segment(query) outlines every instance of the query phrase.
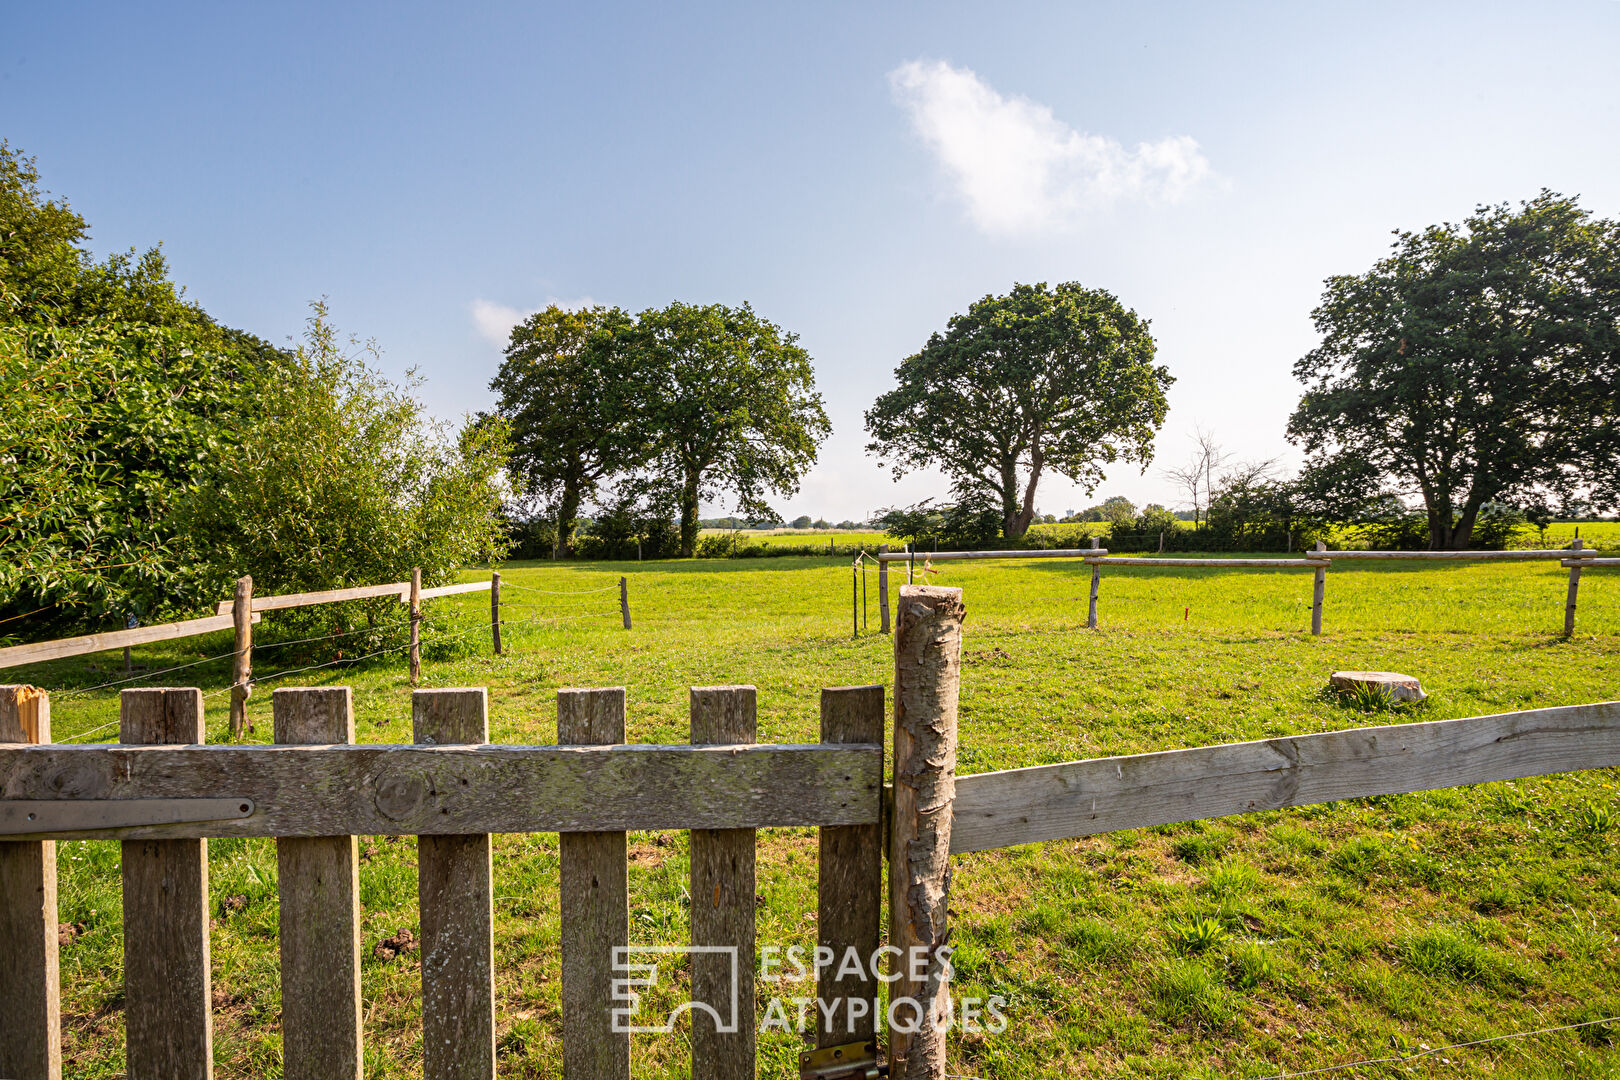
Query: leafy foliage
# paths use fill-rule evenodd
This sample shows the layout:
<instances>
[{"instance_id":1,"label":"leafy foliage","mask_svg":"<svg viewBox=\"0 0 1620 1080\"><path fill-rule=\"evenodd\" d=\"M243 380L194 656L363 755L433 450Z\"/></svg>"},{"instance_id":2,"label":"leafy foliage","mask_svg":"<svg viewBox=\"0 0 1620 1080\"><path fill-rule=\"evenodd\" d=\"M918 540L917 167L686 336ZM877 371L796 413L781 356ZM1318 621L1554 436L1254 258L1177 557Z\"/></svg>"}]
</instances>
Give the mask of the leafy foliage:
<instances>
[{"instance_id":1,"label":"leafy foliage","mask_svg":"<svg viewBox=\"0 0 1620 1080\"><path fill-rule=\"evenodd\" d=\"M1386 496L1421 497L1432 549L1466 549L1482 508L1493 500L1533 505L1555 499L1614 506L1620 498L1620 264L1620 223L1594 218L1569 198L1545 191L1516 211L1507 205L1481 207L1461 225L1445 224L1397 235L1392 254L1363 275L1331 277L1313 319L1325 340L1295 365L1295 375L1308 386L1289 424L1289 434L1313 459L1302 484L1331 516L1358 518Z\"/></svg>"},{"instance_id":2,"label":"leafy foliage","mask_svg":"<svg viewBox=\"0 0 1620 1080\"><path fill-rule=\"evenodd\" d=\"M1001 529L1010 540L1021 537L1035 517L1035 495L1042 475L1049 469L1090 488L1102 479L1104 466L1120 460L1147 463L1151 458L1151 443L1167 411L1165 392L1172 380L1166 368L1154 365L1155 344L1145 323L1109 293L1068 282L1051 289L1044 284L1016 286L1006 297L987 296L951 319L945 334L934 333L922 351L904 360L896 370L897 387L880 397L865 416L870 450L891 460L896 477L910 470L938 467L952 477L959 500L970 494L991 498L1001 514Z\"/></svg>"}]
</instances>

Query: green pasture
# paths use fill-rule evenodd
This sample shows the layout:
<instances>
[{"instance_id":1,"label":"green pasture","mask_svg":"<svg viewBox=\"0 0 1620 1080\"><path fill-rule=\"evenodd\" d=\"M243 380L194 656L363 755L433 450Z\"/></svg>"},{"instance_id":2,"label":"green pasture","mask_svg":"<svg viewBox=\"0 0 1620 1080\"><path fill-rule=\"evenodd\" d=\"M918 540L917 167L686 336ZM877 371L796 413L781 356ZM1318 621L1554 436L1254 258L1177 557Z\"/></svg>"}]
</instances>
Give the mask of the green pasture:
<instances>
[{"instance_id":1,"label":"green pasture","mask_svg":"<svg viewBox=\"0 0 1620 1080\"><path fill-rule=\"evenodd\" d=\"M1264 1077L1620 1015L1620 798L1613 769L1423 794L1376 798L976 854L956 860L954 898L959 992L1005 997L1006 1032L953 1034L950 1073L981 1077ZM1328 575L1323 637L1309 636L1310 572L1105 568L1097 632L1085 629L1089 568L1071 560L942 564L934 582L963 587L967 610L960 772L1419 719L1434 719L1620 698L1620 571L1585 574L1576 636L1561 638L1566 571L1554 564L1336 566ZM867 579L870 635L851 637L851 572L846 559L781 559L504 566L508 656L489 656L484 594L430 601L424 685L489 687L495 742L553 742L558 686L626 685L631 741L684 742L688 686L747 682L759 687L760 741L815 741L819 687L890 680L891 640L878 635L876 574ZM214 841L210 848L218 1076L279 1076L275 853L272 841ZM540 834L495 839L499 1042L504 1078L561 1076L556 838ZM118 845L107 842L60 843L63 993L69 1076L107 1080L123 1075ZM419 1076L419 954L385 958L374 946L416 923L414 841L360 838L368 1077ZM1357 1077L1620 1077L1620 1024L1596 1025L1339 1073ZM761 944L814 944L814 830L762 832L759 923ZM685 835L648 833L631 837L632 941L677 944L687 937ZM358 664L290 674L278 685L352 684L361 742L409 742L409 691L401 651ZM106 654L6 673L52 689L56 739L110 737L117 689L71 692L123 677L121 657ZM1334 668L1394 668L1420 677L1433 698L1414 713L1360 712L1323 693ZM228 667L219 659L158 679L206 689L210 739L225 739ZM634 1038L636 1076L684 1077L687 1048L681 1035ZM226 652L226 636L137 649L136 662L152 670ZM790 1076L800 1038L776 1032L761 1036L761 1076ZM259 677L330 658L287 645L257 656ZM257 688L250 707L258 741L270 739L270 682ZM628 575L635 630L619 628L616 583ZM760 983L760 997L805 995L814 987ZM276 640L274 612L257 634Z\"/></svg>"}]
</instances>

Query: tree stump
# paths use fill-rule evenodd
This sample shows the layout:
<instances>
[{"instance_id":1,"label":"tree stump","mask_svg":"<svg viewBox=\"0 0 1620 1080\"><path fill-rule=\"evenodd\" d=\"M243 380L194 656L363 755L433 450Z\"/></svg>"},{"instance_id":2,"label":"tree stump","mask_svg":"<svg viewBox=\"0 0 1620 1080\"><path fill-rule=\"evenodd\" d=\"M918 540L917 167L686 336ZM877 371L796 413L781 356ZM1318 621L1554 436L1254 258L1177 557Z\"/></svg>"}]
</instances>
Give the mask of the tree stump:
<instances>
[{"instance_id":1,"label":"tree stump","mask_svg":"<svg viewBox=\"0 0 1620 1080\"><path fill-rule=\"evenodd\" d=\"M1371 689L1385 694L1393 701L1419 702L1427 697L1417 678L1403 674L1390 672L1349 670L1334 672L1330 677L1330 687L1343 694L1361 688Z\"/></svg>"}]
</instances>

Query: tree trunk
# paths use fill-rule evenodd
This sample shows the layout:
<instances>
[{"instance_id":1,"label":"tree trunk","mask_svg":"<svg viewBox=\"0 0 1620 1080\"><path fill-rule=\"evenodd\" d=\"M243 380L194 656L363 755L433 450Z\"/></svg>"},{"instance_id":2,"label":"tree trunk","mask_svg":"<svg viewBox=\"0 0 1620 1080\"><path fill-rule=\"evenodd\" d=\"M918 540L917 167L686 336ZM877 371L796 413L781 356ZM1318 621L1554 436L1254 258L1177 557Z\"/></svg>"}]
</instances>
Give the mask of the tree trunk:
<instances>
[{"instance_id":1,"label":"tree trunk","mask_svg":"<svg viewBox=\"0 0 1620 1080\"><path fill-rule=\"evenodd\" d=\"M1017 539L1025 535L1035 516L1035 496L1039 478L1042 468L1038 455L1024 490L1022 506L1012 522L1012 527L1007 530L1008 539Z\"/></svg>"},{"instance_id":2,"label":"tree trunk","mask_svg":"<svg viewBox=\"0 0 1620 1080\"><path fill-rule=\"evenodd\" d=\"M564 484L558 508L557 527L554 548L554 560L573 555L576 524L582 499L580 483L570 478Z\"/></svg>"},{"instance_id":3,"label":"tree trunk","mask_svg":"<svg viewBox=\"0 0 1620 1080\"><path fill-rule=\"evenodd\" d=\"M1453 550L1467 550L1471 543L1471 534L1484 501L1482 496L1470 496L1459 519L1450 531L1448 538L1448 549Z\"/></svg>"},{"instance_id":4,"label":"tree trunk","mask_svg":"<svg viewBox=\"0 0 1620 1080\"><path fill-rule=\"evenodd\" d=\"M1016 459L1004 459L1000 466L1001 483L999 493L1001 497L1003 517L1003 534L1009 538L1015 538L1023 533L1018 527L1019 507L1015 494L1018 489L1016 466Z\"/></svg>"},{"instance_id":5,"label":"tree trunk","mask_svg":"<svg viewBox=\"0 0 1620 1080\"><path fill-rule=\"evenodd\" d=\"M680 556L687 558L694 557L699 531L699 480L697 475L690 475L684 482L680 498Z\"/></svg>"}]
</instances>

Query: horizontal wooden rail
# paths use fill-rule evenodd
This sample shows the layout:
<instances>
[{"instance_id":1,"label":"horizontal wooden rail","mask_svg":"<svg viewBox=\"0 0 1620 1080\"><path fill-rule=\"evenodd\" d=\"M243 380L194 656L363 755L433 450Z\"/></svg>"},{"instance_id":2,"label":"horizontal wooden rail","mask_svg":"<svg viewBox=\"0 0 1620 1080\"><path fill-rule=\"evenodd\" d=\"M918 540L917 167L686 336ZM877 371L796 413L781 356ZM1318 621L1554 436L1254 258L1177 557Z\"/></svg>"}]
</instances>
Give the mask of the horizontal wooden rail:
<instances>
[{"instance_id":1,"label":"horizontal wooden rail","mask_svg":"<svg viewBox=\"0 0 1620 1080\"><path fill-rule=\"evenodd\" d=\"M1192 558L1108 557L1084 560L1089 564L1128 567L1186 567L1221 568L1312 569L1328 566L1326 562L1316 558L1302 559Z\"/></svg>"},{"instance_id":2,"label":"horizontal wooden rail","mask_svg":"<svg viewBox=\"0 0 1620 1080\"><path fill-rule=\"evenodd\" d=\"M1384 726L1068 763L964 776L957 779L951 851L958 853L1351 798L1418 791L1620 765L1620 701L1431 722Z\"/></svg>"},{"instance_id":3,"label":"horizontal wooden rail","mask_svg":"<svg viewBox=\"0 0 1620 1080\"><path fill-rule=\"evenodd\" d=\"M420 599L426 599L458 594L491 591L492 581L475 582L456 584L421 590ZM405 598L408 602L408 585Z\"/></svg>"},{"instance_id":4,"label":"horizontal wooden rail","mask_svg":"<svg viewBox=\"0 0 1620 1080\"><path fill-rule=\"evenodd\" d=\"M234 628L233 618L225 615L161 624L4 648L0 648L0 668L7 668L107 650L200 635ZM253 621L260 621L256 614Z\"/></svg>"},{"instance_id":5,"label":"horizontal wooden rail","mask_svg":"<svg viewBox=\"0 0 1620 1080\"><path fill-rule=\"evenodd\" d=\"M394 596L403 601L409 597L410 582L404 582L346 588L342 589L257 597L252 600L253 611L280 610L329 603L388 596ZM216 604L216 614L227 614L233 611L235 601L223 601Z\"/></svg>"},{"instance_id":6,"label":"horizontal wooden rail","mask_svg":"<svg viewBox=\"0 0 1620 1080\"><path fill-rule=\"evenodd\" d=\"M934 562L988 559L1023 558L1076 558L1107 555L1107 549L1089 548L1085 549L1057 549L1047 550L1029 549L986 551L938 552L895 552L881 553L875 557L881 562L902 562L925 559Z\"/></svg>"},{"instance_id":7,"label":"horizontal wooden rail","mask_svg":"<svg viewBox=\"0 0 1620 1080\"><path fill-rule=\"evenodd\" d=\"M1497 551L1437 551L1327 550L1313 553L1312 557L1333 560L1409 560L1432 561L1549 561L1579 557L1585 562L1589 553L1595 555L1596 549L1573 550L1569 549L1539 550L1526 549Z\"/></svg>"},{"instance_id":8,"label":"horizontal wooden rail","mask_svg":"<svg viewBox=\"0 0 1620 1080\"><path fill-rule=\"evenodd\" d=\"M1561 561L1561 565L1565 567L1578 567L1584 569L1620 566L1620 558L1567 558Z\"/></svg>"},{"instance_id":9,"label":"horizontal wooden rail","mask_svg":"<svg viewBox=\"0 0 1620 1080\"><path fill-rule=\"evenodd\" d=\"M358 835L442 835L529 832L854 825L878 822L883 751L879 745L618 746L445 746L411 745L136 746L102 745L0 746L0 800L252 799L251 816L229 820L79 830L28 839L255 837Z\"/></svg>"}]
</instances>

